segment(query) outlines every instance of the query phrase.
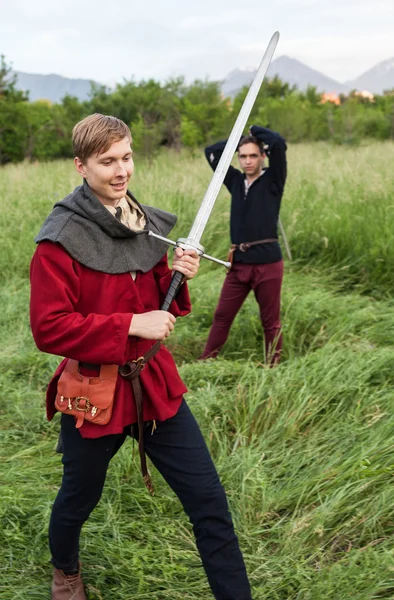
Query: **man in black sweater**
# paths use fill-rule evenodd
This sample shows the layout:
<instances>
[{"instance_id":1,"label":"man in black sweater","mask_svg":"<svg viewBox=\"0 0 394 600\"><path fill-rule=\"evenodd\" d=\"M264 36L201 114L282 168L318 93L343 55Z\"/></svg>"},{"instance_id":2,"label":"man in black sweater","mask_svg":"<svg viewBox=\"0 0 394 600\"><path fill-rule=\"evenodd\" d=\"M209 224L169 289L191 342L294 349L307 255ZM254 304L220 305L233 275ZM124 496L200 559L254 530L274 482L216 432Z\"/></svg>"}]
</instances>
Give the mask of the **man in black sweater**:
<instances>
[{"instance_id":1,"label":"man in black sweater","mask_svg":"<svg viewBox=\"0 0 394 600\"><path fill-rule=\"evenodd\" d=\"M280 206L286 178L286 143L279 134L266 128L254 125L250 128L249 135L242 138L238 146L238 159L242 171L230 166L225 178L224 182L231 195L231 206L230 229L232 246L230 252L233 265L226 277L205 349L200 359L216 357L228 336L230 328L235 317L252 288L260 308L260 316L264 331L266 354L266 363L273 364L279 361L282 344L280 316L280 298L283 275L283 260L278 238L277 228ZM215 170L225 147L226 141L222 141L204 149L209 165ZM269 159L269 168L263 166L267 152Z\"/></svg>"}]
</instances>

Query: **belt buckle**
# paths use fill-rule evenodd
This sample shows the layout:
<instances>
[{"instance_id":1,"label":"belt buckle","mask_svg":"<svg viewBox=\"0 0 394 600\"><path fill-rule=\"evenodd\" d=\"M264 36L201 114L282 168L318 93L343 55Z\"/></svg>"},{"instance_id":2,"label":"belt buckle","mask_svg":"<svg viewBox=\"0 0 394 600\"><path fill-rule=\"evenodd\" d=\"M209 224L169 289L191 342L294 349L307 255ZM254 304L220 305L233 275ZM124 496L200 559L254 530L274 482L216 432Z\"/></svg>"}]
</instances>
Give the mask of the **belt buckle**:
<instances>
[{"instance_id":1,"label":"belt buckle","mask_svg":"<svg viewBox=\"0 0 394 600\"><path fill-rule=\"evenodd\" d=\"M76 410L82 412L88 412L90 409L90 405L91 407L90 401L88 397L78 396L74 398L74 410ZM81 400L85 400L87 402L86 403L85 407L81 408L80 409L79 404Z\"/></svg>"},{"instance_id":2,"label":"belt buckle","mask_svg":"<svg viewBox=\"0 0 394 600\"><path fill-rule=\"evenodd\" d=\"M141 356L135 360L130 361L134 363L138 366L136 367L140 367L140 371L142 371L144 368L145 367L144 356Z\"/></svg>"}]
</instances>

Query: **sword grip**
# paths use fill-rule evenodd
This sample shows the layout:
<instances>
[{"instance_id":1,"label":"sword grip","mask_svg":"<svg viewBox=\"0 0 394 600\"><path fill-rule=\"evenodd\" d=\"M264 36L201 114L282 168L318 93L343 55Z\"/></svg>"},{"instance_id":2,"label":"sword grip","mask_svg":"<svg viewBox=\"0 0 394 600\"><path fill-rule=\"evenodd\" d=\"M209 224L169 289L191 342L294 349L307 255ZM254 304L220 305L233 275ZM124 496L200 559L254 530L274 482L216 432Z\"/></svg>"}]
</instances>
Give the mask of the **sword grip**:
<instances>
[{"instance_id":1,"label":"sword grip","mask_svg":"<svg viewBox=\"0 0 394 600\"><path fill-rule=\"evenodd\" d=\"M170 306L176 295L183 281L184 276L180 271L175 271L172 277L170 285L163 304L160 310L168 311Z\"/></svg>"}]
</instances>

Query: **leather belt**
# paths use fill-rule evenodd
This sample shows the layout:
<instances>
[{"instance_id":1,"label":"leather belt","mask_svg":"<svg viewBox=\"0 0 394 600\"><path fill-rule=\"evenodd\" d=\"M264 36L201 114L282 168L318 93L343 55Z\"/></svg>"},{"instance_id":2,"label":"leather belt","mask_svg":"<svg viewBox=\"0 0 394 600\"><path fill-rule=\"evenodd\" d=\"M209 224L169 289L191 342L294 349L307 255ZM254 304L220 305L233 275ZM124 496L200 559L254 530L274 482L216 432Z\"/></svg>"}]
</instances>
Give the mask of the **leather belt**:
<instances>
[{"instance_id":1,"label":"leather belt","mask_svg":"<svg viewBox=\"0 0 394 600\"><path fill-rule=\"evenodd\" d=\"M239 244L232 244L231 248L235 250L238 249L243 252L245 252L251 247L255 245L268 243L272 242L276 242L279 240L276 238L265 238L267 239L253 241L251 242L243 242Z\"/></svg>"},{"instance_id":2,"label":"leather belt","mask_svg":"<svg viewBox=\"0 0 394 600\"><path fill-rule=\"evenodd\" d=\"M233 257L234 251L238 249L242 252L246 252L248 250L253 246L260 244L264 244L273 242L277 242L279 240L276 238L268 238L249 242L243 242L239 244L232 244L228 256L228 261L233 265Z\"/></svg>"}]
</instances>

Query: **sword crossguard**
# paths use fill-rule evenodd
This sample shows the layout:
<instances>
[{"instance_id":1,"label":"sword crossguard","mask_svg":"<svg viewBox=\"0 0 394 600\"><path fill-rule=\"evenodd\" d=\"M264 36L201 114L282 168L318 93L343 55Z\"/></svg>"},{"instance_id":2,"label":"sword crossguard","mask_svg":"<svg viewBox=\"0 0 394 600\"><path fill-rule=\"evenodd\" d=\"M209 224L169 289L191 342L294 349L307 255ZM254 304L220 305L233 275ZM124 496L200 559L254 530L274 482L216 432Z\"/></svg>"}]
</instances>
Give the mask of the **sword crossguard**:
<instances>
[{"instance_id":1,"label":"sword crossguard","mask_svg":"<svg viewBox=\"0 0 394 600\"><path fill-rule=\"evenodd\" d=\"M181 248L184 250L193 250L197 252L200 256L204 256L204 247L196 241L190 238L179 238L176 242L176 246Z\"/></svg>"},{"instance_id":2,"label":"sword crossguard","mask_svg":"<svg viewBox=\"0 0 394 600\"><path fill-rule=\"evenodd\" d=\"M223 261L221 260L206 254L203 246L191 238L180 238L176 241L174 241L159 235L151 231L148 231L148 235L175 247L180 247L185 250L189 249L196 251L201 257L221 265L229 269L231 268L231 263L227 261Z\"/></svg>"}]
</instances>

